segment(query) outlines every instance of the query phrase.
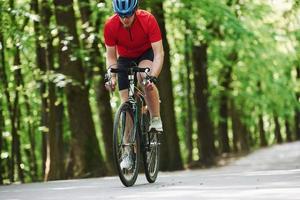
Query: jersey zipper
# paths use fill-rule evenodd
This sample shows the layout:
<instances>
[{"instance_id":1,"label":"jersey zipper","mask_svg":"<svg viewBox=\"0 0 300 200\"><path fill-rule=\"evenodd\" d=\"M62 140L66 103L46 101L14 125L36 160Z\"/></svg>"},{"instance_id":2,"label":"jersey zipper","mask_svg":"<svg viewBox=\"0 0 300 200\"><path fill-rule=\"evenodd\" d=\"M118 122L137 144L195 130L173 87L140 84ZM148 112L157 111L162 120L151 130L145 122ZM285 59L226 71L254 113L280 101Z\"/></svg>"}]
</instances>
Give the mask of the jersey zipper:
<instances>
[{"instance_id":1,"label":"jersey zipper","mask_svg":"<svg viewBox=\"0 0 300 200\"><path fill-rule=\"evenodd\" d=\"M132 34L131 33L131 29L129 28L128 30L131 42L132 40L133 42Z\"/></svg>"}]
</instances>

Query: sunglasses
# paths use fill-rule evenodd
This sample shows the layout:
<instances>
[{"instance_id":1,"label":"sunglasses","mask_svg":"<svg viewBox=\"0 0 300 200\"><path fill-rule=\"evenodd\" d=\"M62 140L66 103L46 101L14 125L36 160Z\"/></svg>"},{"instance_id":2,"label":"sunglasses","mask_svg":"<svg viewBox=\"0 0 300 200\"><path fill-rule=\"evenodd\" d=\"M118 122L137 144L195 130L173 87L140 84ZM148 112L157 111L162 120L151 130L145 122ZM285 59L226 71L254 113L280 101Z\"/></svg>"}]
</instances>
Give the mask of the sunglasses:
<instances>
[{"instance_id":1,"label":"sunglasses","mask_svg":"<svg viewBox=\"0 0 300 200\"><path fill-rule=\"evenodd\" d=\"M135 11L128 13L124 15L125 14L119 14L118 12L118 16L122 18L122 19L127 18L128 18L134 15Z\"/></svg>"}]
</instances>

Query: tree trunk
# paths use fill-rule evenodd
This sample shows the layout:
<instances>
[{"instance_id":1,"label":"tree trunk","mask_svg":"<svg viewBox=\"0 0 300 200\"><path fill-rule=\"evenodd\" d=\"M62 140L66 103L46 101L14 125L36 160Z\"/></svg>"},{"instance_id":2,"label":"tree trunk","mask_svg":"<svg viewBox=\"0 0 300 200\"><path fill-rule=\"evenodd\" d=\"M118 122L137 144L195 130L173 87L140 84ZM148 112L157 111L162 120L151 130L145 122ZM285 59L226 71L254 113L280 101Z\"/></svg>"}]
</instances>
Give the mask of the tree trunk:
<instances>
[{"instance_id":1,"label":"tree trunk","mask_svg":"<svg viewBox=\"0 0 300 200\"><path fill-rule=\"evenodd\" d=\"M274 115L275 130L275 137L278 144L281 144L283 141L280 129L280 125L279 120L277 116L278 115Z\"/></svg>"},{"instance_id":2,"label":"tree trunk","mask_svg":"<svg viewBox=\"0 0 300 200\"><path fill-rule=\"evenodd\" d=\"M50 139L57 136L55 124L53 122L53 116L56 116L55 108L53 108L53 103L55 98L53 92L53 85L50 81L47 85L47 81L43 80L41 82L42 113L42 119L41 117L42 126L46 128L46 129L42 131L43 137L43 144L42 148L43 156L43 174L44 180L54 180L58 179L63 178L62 173L61 167L54 164L55 163L64 163L60 160L63 158L63 149L52 149L55 148L53 144L55 139ZM36 13L41 15L41 23L35 23L34 26L36 34L36 47L38 57L37 58L37 64L41 71L45 74L53 69L53 52L52 37L49 28L52 12L49 4L46 0L42 0L41 6L37 6ZM46 45L43 47L40 46L39 37L43 32L44 41ZM55 156L56 152L60 152L60 154ZM56 175L51 171L56 170ZM62 132L62 129L57 131ZM58 117L57 121L60 119ZM53 161L55 159L58 161Z\"/></svg>"},{"instance_id":3,"label":"tree trunk","mask_svg":"<svg viewBox=\"0 0 300 200\"><path fill-rule=\"evenodd\" d=\"M299 140L300 140L300 111L296 111L295 118L295 129L296 139Z\"/></svg>"},{"instance_id":4,"label":"tree trunk","mask_svg":"<svg viewBox=\"0 0 300 200\"><path fill-rule=\"evenodd\" d=\"M223 153L229 153L230 151L229 139L228 132L228 108L227 103L228 99L226 95L227 94L221 94L220 101L219 113L220 117L219 126L220 146L222 154Z\"/></svg>"},{"instance_id":5,"label":"tree trunk","mask_svg":"<svg viewBox=\"0 0 300 200\"><path fill-rule=\"evenodd\" d=\"M8 85L6 73L5 51L5 45L3 36L1 30L0 33L0 43L2 47L1 49L0 47L0 80L2 80L2 85L1 83L2 89L2 93L5 97L9 115L13 113L11 113L12 108L11 107L12 103L10 101L10 95L8 89ZM1 98L0 101L1 105L0 106L0 146L0 155L1 155L2 150L3 151L9 152L9 147L8 141L3 138L3 134L5 126L4 109L4 98ZM11 166L10 167L11 163L10 155L8 155L6 159L7 160L2 160L0 156L0 171L1 185L3 182L3 176L7 176L11 181L13 178L13 170ZM2 22L2 16L0 12L0 25Z\"/></svg>"},{"instance_id":6,"label":"tree trunk","mask_svg":"<svg viewBox=\"0 0 300 200\"><path fill-rule=\"evenodd\" d=\"M183 168L181 156L179 143L179 139L177 134L176 117L175 119L174 102L173 91L171 69L170 52L170 48L166 37L167 35L165 24L165 19L163 11L163 3L160 1L156 1L151 4L152 12L155 16L159 24L162 36L165 55L164 60L163 66L160 77L160 79L165 81L159 83L159 90L161 101L161 114L163 125L164 130L163 139L161 147L161 170L179 170Z\"/></svg>"},{"instance_id":7,"label":"tree trunk","mask_svg":"<svg viewBox=\"0 0 300 200\"><path fill-rule=\"evenodd\" d=\"M9 91L8 90L8 82L6 72L5 53L5 48L6 48L4 37L2 33L2 31L0 31L0 41L2 48L0 49L1 51L0 77L2 81L4 91L5 99L6 97L6 102L8 109L9 117L11 121L11 129L13 129L14 125L13 123L12 125L12 117L13 119L12 112L12 104ZM9 161L9 178L11 183L14 182L14 154L10 154L11 158ZM2 21L2 16L0 11L0 24ZM12 147L13 149L13 146Z\"/></svg>"},{"instance_id":8,"label":"tree trunk","mask_svg":"<svg viewBox=\"0 0 300 200\"><path fill-rule=\"evenodd\" d=\"M21 116L19 104L19 93L18 89L16 89L15 93L15 97L13 107L13 116L12 121L13 125L12 136L13 137L12 142L13 147L12 150L12 154L16 154L16 163L18 171L18 175L21 182L22 183L24 183L25 179L23 169L21 166L22 164L21 147L19 131ZM20 66L14 72L14 75L16 83L16 88L19 88L20 88L21 84L21 67L20 69L21 64L20 55L20 50L17 46L14 59L14 66Z\"/></svg>"},{"instance_id":9,"label":"tree trunk","mask_svg":"<svg viewBox=\"0 0 300 200\"><path fill-rule=\"evenodd\" d=\"M37 179L38 171L36 156L35 153L35 139L34 134L33 127L31 122L28 122L28 135L30 146L29 150L28 148L29 163L31 180L34 181L38 180ZM28 96L26 93L23 93L24 98L24 102L26 110L26 114L27 116L31 116L32 115L29 97ZM20 84L24 89L25 85L24 80L20 70Z\"/></svg>"},{"instance_id":10,"label":"tree trunk","mask_svg":"<svg viewBox=\"0 0 300 200\"><path fill-rule=\"evenodd\" d=\"M296 139L299 140L300 140L300 111L299 107L295 109L295 129ZM297 73L297 80L300 81L300 65L299 63L296 69ZM300 94L299 90L296 94L297 101L299 104L300 100ZM299 62L300 64L300 61Z\"/></svg>"},{"instance_id":11,"label":"tree trunk","mask_svg":"<svg viewBox=\"0 0 300 200\"><path fill-rule=\"evenodd\" d=\"M208 92L208 87L207 64L207 48L208 48L207 44L202 44L199 46L193 46L193 56L194 74L195 96L195 101L197 121L198 128L197 133L198 134L199 154L201 160L204 165L209 166L213 164L215 159L216 153L214 142L214 137L213 128L209 113L208 102L209 95Z\"/></svg>"},{"instance_id":12,"label":"tree trunk","mask_svg":"<svg viewBox=\"0 0 300 200\"><path fill-rule=\"evenodd\" d=\"M44 128L42 132L43 136L42 146L43 168L43 175L45 180L55 180L64 178L64 157L62 141L62 129L57 129L56 123L62 123L57 116L58 115L57 111L60 105L63 107L60 102L59 106L55 106L56 99L55 85L50 81L45 80L41 80L41 89L40 87L42 102L42 117L41 124ZM41 71L45 74L50 72L50 70L54 71L53 64L53 52L52 39L49 28L50 20L52 14L49 4L46 0L43 0L40 8L37 0L32 0L31 4L33 10L36 14L41 16L41 20L40 23L36 22L34 23L36 51L37 57L37 65ZM43 34L44 41L39 40L40 36ZM43 48L39 43L43 42L46 44Z\"/></svg>"},{"instance_id":13,"label":"tree trunk","mask_svg":"<svg viewBox=\"0 0 300 200\"><path fill-rule=\"evenodd\" d=\"M248 152L250 148L249 146L248 139L249 134L245 125L242 121L241 119L242 115L240 111L235 108L233 100L231 100L231 111L232 125L232 129L234 137L234 142L236 147L234 148L235 152L239 152L237 151L244 152Z\"/></svg>"},{"instance_id":14,"label":"tree trunk","mask_svg":"<svg viewBox=\"0 0 300 200\"><path fill-rule=\"evenodd\" d=\"M12 138L12 144L11 153L12 157L11 162L11 167L14 168L15 163L18 171L18 175L21 182L24 183L24 174L23 170L21 166L23 163L22 164L21 148L20 137L18 127L20 127L21 116L20 112L21 112L19 105L19 89L17 89L16 88L14 101L11 107L12 112L10 116L11 118L12 132L11 130ZM15 50L13 65L18 66L14 72L13 72L15 83L15 87L17 88L21 88L21 83L22 77L21 68L20 51L17 39L12 34L12 40L14 44ZM28 19L25 19L25 20L22 27L21 28L17 27L20 31L23 31L28 22ZM11 10L14 10L14 0L10 0L9 5ZM16 21L16 17L13 15L11 15L11 20L13 24L17 25ZM14 180L14 174L11 179L12 183ZM16 159L16 164L14 160L14 159Z\"/></svg>"},{"instance_id":15,"label":"tree trunk","mask_svg":"<svg viewBox=\"0 0 300 200\"><path fill-rule=\"evenodd\" d=\"M96 66L100 70L95 70L97 77L101 78L96 82L95 86L96 86L95 90L97 95L97 104L99 117L105 148L106 160L106 164L110 174L114 173L113 151L112 144L113 122L112 109L110 103L110 99L109 92L105 89L104 85L105 69L105 64L103 60L100 55L104 54L100 51L99 45L101 42L99 37L100 33L99 27L101 27L102 21L104 17L99 13L96 20L96 24L93 26L97 28L94 33L89 32L84 29L85 37L85 45L87 50L90 46L87 39L91 34L95 34L96 36L92 43L88 53L89 53L91 59L90 62L90 70L93 71L92 67ZM87 28L92 26L91 15L90 0L81 0L78 2L80 6L80 10L81 14L82 24L90 24ZM100 0L101 3L104 0ZM93 78L91 77L88 75L89 78Z\"/></svg>"},{"instance_id":16,"label":"tree trunk","mask_svg":"<svg viewBox=\"0 0 300 200\"><path fill-rule=\"evenodd\" d=\"M79 48L79 42L76 27L76 21L73 6L73 0L54 0L56 21L59 27L65 30L59 29L60 50L59 59L60 66L62 67L62 72L66 77L71 79L73 83L67 83L65 89L67 100L68 116L69 114L71 132L72 136L71 141L71 153L74 164L72 167L74 172L73 177L81 177L102 176L106 174L106 170L100 150L92 117L91 109L89 104L88 91L85 85L84 73L80 57L72 58L76 55L75 53ZM70 40L67 44L63 42L68 39Z\"/></svg>"},{"instance_id":17,"label":"tree trunk","mask_svg":"<svg viewBox=\"0 0 300 200\"><path fill-rule=\"evenodd\" d=\"M4 122L3 109L3 105L2 96L0 99L0 154L1 156L2 154L3 148L3 144L4 138L3 139L4 126ZM1 186L3 183L4 168L2 160L2 158L0 155L0 184ZM1 92L3 91L1 90L0 90ZM1 66L1 62L0 64Z\"/></svg>"},{"instance_id":18,"label":"tree trunk","mask_svg":"<svg viewBox=\"0 0 300 200\"><path fill-rule=\"evenodd\" d=\"M65 179L64 161L63 142L63 116L64 116L63 112L64 110L63 103L59 103L58 105L55 105L56 98L55 91L55 87L53 83L49 83L49 110L51 110L49 113L49 134L47 144L47 156L45 174L45 181L52 180Z\"/></svg>"},{"instance_id":19,"label":"tree trunk","mask_svg":"<svg viewBox=\"0 0 300 200\"><path fill-rule=\"evenodd\" d=\"M219 127L220 145L222 154L223 153L229 153L230 151L229 139L228 132L228 94L230 90L231 76L232 66L225 66L221 71L220 75L224 77L220 77L222 90L220 96L220 100L219 114L220 116Z\"/></svg>"},{"instance_id":20,"label":"tree trunk","mask_svg":"<svg viewBox=\"0 0 300 200\"><path fill-rule=\"evenodd\" d=\"M193 141L192 137L193 133L193 125L192 127L193 119L192 100L192 95L191 80L190 75L191 77L191 64L190 59L191 61L191 56L190 49L191 51L190 38L189 40L188 35L186 32L185 37L185 46L184 51L186 70L187 75L186 76L186 89L187 113L187 117L185 125L186 129L186 142L188 154L187 159L187 163L191 163L193 160ZM187 27L188 29L188 24Z\"/></svg>"},{"instance_id":21,"label":"tree trunk","mask_svg":"<svg viewBox=\"0 0 300 200\"><path fill-rule=\"evenodd\" d=\"M263 147L264 147L268 145L266 138L265 129L264 131L264 126L263 117L261 113L259 116L259 130L260 146Z\"/></svg>"},{"instance_id":22,"label":"tree trunk","mask_svg":"<svg viewBox=\"0 0 300 200\"><path fill-rule=\"evenodd\" d=\"M259 122L258 120L259 136L259 138L260 146L263 147L267 146L268 144L266 137L265 129L264 128L263 113L262 113L260 114L259 114L258 118ZM263 93L261 85L261 81L258 81L257 84L258 95L261 96L263 95ZM262 110L260 105L259 107L258 105L258 109L261 110Z\"/></svg>"},{"instance_id":23,"label":"tree trunk","mask_svg":"<svg viewBox=\"0 0 300 200\"><path fill-rule=\"evenodd\" d=\"M0 101L0 185L4 184L3 183L3 176L5 172L4 169L5 169L3 164L1 155L2 155L4 139L3 136L5 122L4 121L4 117L3 110L4 112L3 105L3 100L1 96ZM3 39L2 31L0 31L0 46L1 44L0 53L0 78L4 83L4 74L5 60L4 51L5 51L4 47L5 47ZM2 83L0 86L0 90L2 94L5 94L5 92L7 88L5 88L5 82L2 86ZM2 13L0 13L0 24L2 24ZM4 88L1 88L2 87Z\"/></svg>"},{"instance_id":24,"label":"tree trunk","mask_svg":"<svg viewBox=\"0 0 300 200\"><path fill-rule=\"evenodd\" d=\"M48 84L44 83L46 87L44 91L49 95L44 99L45 103L45 108L49 111L45 113L46 115L46 127L48 127L46 146L46 156L45 169L44 180L56 180L65 178L64 161L63 138L63 113L64 107L62 101L57 105L57 98L56 94L58 90L53 82L47 80ZM40 26L36 26L37 30L36 35L40 35L38 28L41 28L43 35L45 39L45 47L39 47L38 50L40 50L41 59L37 61L40 69L45 73L54 72L53 49L52 41L53 39L49 30L50 20L52 13L51 8L48 1L43 0L41 6L41 10L36 10L36 13L41 13L42 16ZM38 37L36 41L38 43Z\"/></svg>"},{"instance_id":25,"label":"tree trunk","mask_svg":"<svg viewBox=\"0 0 300 200\"><path fill-rule=\"evenodd\" d=\"M292 141L292 135L289 122L287 118L285 121L286 136L287 141L290 142Z\"/></svg>"},{"instance_id":26,"label":"tree trunk","mask_svg":"<svg viewBox=\"0 0 300 200\"><path fill-rule=\"evenodd\" d=\"M48 108L47 97L45 97L46 91L46 83L42 80L40 83L40 91L42 100L41 107L41 122L40 126L43 127L42 132L42 173L44 177L46 158L46 138L47 134L46 127L48 127L48 117L47 112ZM40 31L39 23L35 21L34 24L35 37L36 53L36 61L37 65L41 71L41 72L45 73L46 69L45 52L45 48L42 48L40 44L39 38L41 34ZM39 9L38 6L38 0L32 0L31 3L31 8L36 15L40 15ZM46 16L41 15L42 18Z\"/></svg>"},{"instance_id":27,"label":"tree trunk","mask_svg":"<svg viewBox=\"0 0 300 200\"><path fill-rule=\"evenodd\" d=\"M239 140L241 148L241 152L249 152L250 150L250 146L248 141L251 136L251 134L248 130L245 124L246 123L241 122L241 121L239 118L240 122L239 123L241 124L241 128L239 132Z\"/></svg>"},{"instance_id":28,"label":"tree trunk","mask_svg":"<svg viewBox=\"0 0 300 200\"><path fill-rule=\"evenodd\" d=\"M230 109L229 113L231 117L232 125L233 141L233 150L235 153L239 152L241 148L240 149L239 140L239 133L240 129L239 124L239 120L240 116L238 116L237 112L234 106L234 102L232 99L230 102Z\"/></svg>"}]
</instances>

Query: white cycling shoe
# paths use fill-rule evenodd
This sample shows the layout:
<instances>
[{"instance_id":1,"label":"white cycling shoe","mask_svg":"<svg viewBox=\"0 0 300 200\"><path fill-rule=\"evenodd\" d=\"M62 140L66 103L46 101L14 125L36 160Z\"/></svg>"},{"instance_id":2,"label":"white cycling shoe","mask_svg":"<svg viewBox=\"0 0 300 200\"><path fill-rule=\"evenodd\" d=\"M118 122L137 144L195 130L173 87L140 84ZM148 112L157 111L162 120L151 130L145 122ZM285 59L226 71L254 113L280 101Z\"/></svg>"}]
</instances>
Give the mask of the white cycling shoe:
<instances>
[{"instance_id":1,"label":"white cycling shoe","mask_svg":"<svg viewBox=\"0 0 300 200\"><path fill-rule=\"evenodd\" d=\"M163 132L162 122L160 117L153 117L150 122L149 131L154 130L161 133Z\"/></svg>"},{"instance_id":2,"label":"white cycling shoe","mask_svg":"<svg viewBox=\"0 0 300 200\"><path fill-rule=\"evenodd\" d=\"M126 151L126 148L125 151L122 156L122 160L120 164L121 169L131 169L133 164L132 156L131 155L130 151Z\"/></svg>"}]
</instances>

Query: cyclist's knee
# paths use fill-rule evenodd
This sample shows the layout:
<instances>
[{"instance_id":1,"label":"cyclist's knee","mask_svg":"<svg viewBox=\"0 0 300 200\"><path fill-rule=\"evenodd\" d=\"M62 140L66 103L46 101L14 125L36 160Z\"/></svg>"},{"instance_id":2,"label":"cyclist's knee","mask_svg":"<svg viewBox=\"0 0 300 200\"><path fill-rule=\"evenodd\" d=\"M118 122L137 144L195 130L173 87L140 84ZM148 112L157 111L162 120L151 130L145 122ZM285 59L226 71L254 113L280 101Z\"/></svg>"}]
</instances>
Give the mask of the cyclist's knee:
<instances>
[{"instance_id":1,"label":"cyclist's knee","mask_svg":"<svg viewBox=\"0 0 300 200\"><path fill-rule=\"evenodd\" d=\"M152 83L151 86L147 86L147 85L144 86L144 90L147 96L148 95L149 96L150 94L150 96L157 95L158 95L158 90L155 84Z\"/></svg>"},{"instance_id":2,"label":"cyclist's knee","mask_svg":"<svg viewBox=\"0 0 300 200\"><path fill-rule=\"evenodd\" d=\"M119 91L121 100L122 104L123 103L127 101L128 101L128 89L124 89Z\"/></svg>"}]
</instances>

